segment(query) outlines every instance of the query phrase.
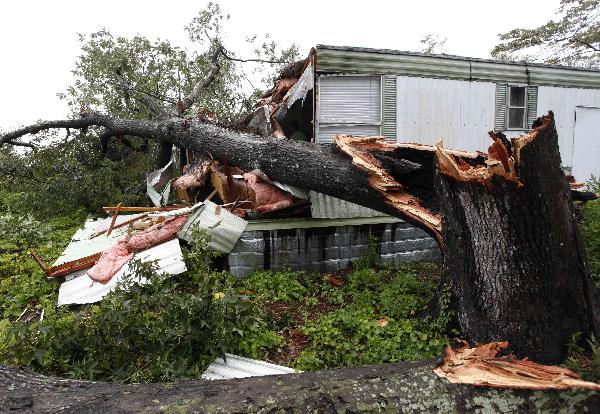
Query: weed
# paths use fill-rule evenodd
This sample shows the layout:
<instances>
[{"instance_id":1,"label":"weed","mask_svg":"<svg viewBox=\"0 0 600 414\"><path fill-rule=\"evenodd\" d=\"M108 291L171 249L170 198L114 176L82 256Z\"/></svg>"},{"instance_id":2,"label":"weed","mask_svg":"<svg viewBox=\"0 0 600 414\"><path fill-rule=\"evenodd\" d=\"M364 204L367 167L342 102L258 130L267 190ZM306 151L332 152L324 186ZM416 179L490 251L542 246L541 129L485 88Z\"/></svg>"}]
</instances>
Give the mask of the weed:
<instances>
[{"instance_id":1,"label":"weed","mask_svg":"<svg viewBox=\"0 0 600 414\"><path fill-rule=\"evenodd\" d=\"M573 370L579 374L584 380L596 382L600 382L600 345L594 335L586 341L585 348L581 343L581 333L576 333L572 338L568 346L568 356L564 364L568 368Z\"/></svg>"}]
</instances>

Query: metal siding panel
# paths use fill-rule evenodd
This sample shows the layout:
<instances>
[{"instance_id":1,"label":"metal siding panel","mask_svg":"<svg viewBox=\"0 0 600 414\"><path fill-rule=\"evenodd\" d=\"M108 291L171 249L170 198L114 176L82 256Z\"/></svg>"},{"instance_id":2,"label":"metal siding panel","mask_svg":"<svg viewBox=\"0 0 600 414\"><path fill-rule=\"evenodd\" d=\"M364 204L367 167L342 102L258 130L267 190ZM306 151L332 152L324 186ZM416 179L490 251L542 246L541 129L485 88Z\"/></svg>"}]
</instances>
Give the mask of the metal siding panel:
<instances>
[{"instance_id":1,"label":"metal siding panel","mask_svg":"<svg viewBox=\"0 0 600 414\"><path fill-rule=\"evenodd\" d=\"M71 239L69 244L58 259L54 262L52 266L56 266L88 256L99 253L110 247L118 241L126 236L127 231L127 227L122 227L114 230L109 237L105 234L92 239L91 238L94 234L101 231L107 230L113 218L111 217L94 220L88 219L82 228L78 229ZM138 214L128 215L118 215L115 224L119 224L140 215Z\"/></svg>"},{"instance_id":2,"label":"metal siding panel","mask_svg":"<svg viewBox=\"0 0 600 414\"><path fill-rule=\"evenodd\" d=\"M385 138L389 140L396 140L397 100L397 95L396 76L383 76L383 97L382 120L382 133Z\"/></svg>"},{"instance_id":3,"label":"metal siding panel","mask_svg":"<svg viewBox=\"0 0 600 414\"><path fill-rule=\"evenodd\" d=\"M402 76L397 78L397 139L401 142L412 142L433 145L439 138L443 139L445 147L472 151L479 150L486 150L489 145L489 138L486 132L493 128L494 115L495 83L470 82L444 79L418 78Z\"/></svg>"},{"instance_id":4,"label":"metal siding panel","mask_svg":"<svg viewBox=\"0 0 600 414\"><path fill-rule=\"evenodd\" d=\"M190 215L183 227L179 230L178 235L180 238L189 242L194 228L200 229L208 234L211 238L209 245L210 248L223 253L230 253L247 225L247 221L225 210L221 210L217 213L218 205L208 200L193 213Z\"/></svg>"},{"instance_id":5,"label":"metal siding panel","mask_svg":"<svg viewBox=\"0 0 600 414\"><path fill-rule=\"evenodd\" d=\"M550 110L554 111L556 129L558 134L559 145L563 166L569 167L573 167L573 145L575 118L575 108L578 106L591 106L600 107L600 90L593 89L567 88L540 86L538 87L537 108L537 116L545 115Z\"/></svg>"},{"instance_id":6,"label":"metal siding panel","mask_svg":"<svg viewBox=\"0 0 600 414\"><path fill-rule=\"evenodd\" d=\"M589 180L593 177L600 178L600 114L600 108L581 107L577 107L574 131L574 140L573 157L574 161L572 171L573 175L578 182L585 182Z\"/></svg>"},{"instance_id":7,"label":"metal siding panel","mask_svg":"<svg viewBox=\"0 0 600 414\"><path fill-rule=\"evenodd\" d=\"M319 130L317 142L321 144L329 144L333 142L335 135L339 134L357 136L381 136L381 126L361 125L341 125L343 124L327 125L319 124Z\"/></svg>"},{"instance_id":8,"label":"metal siding panel","mask_svg":"<svg viewBox=\"0 0 600 414\"><path fill-rule=\"evenodd\" d=\"M496 83L495 108L495 116L494 131L502 131L506 129L506 123L507 101L507 93L508 85L505 83Z\"/></svg>"},{"instance_id":9,"label":"metal siding panel","mask_svg":"<svg viewBox=\"0 0 600 414\"><path fill-rule=\"evenodd\" d=\"M529 86L527 90L527 128L530 129L533 123L537 117L537 104L538 86Z\"/></svg>"},{"instance_id":10,"label":"metal siding panel","mask_svg":"<svg viewBox=\"0 0 600 414\"><path fill-rule=\"evenodd\" d=\"M311 205L311 216L314 218L325 218L330 219L347 218L378 217L387 216L387 214L333 197L322 194L314 191L310 191L309 198Z\"/></svg>"}]
</instances>

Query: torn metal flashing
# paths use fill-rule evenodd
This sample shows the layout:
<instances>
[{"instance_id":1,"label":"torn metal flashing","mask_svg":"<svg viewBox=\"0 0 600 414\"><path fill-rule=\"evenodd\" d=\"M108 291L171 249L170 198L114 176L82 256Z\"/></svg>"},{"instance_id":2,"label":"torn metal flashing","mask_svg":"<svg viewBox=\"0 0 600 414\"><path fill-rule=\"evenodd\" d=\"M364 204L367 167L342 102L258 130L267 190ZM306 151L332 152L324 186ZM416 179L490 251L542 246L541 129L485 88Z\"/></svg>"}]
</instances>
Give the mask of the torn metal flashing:
<instances>
[{"instance_id":1,"label":"torn metal flashing","mask_svg":"<svg viewBox=\"0 0 600 414\"><path fill-rule=\"evenodd\" d=\"M311 214L312 218L325 219L356 218L375 217L389 217L387 214L333 197L322 194L311 190L309 194L309 199L311 203Z\"/></svg>"},{"instance_id":2,"label":"torn metal flashing","mask_svg":"<svg viewBox=\"0 0 600 414\"><path fill-rule=\"evenodd\" d=\"M171 186L171 178L172 178L175 161L174 157L175 151L172 151L172 156L170 161L163 167L148 174L146 179L147 185L147 193L155 206L159 207L168 203Z\"/></svg>"},{"instance_id":3,"label":"torn metal flashing","mask_svg":"<svg viewBox=\"0 0 600 414\"><path fill-rule=\"evenodd\" d=\"M205 231L211 238L209 248L225 253L230 253L248 224L246 221L212 202L207 200L191 215L178 233L178 235L182 240L190 241L193 228L199 228Z\"/></svg>"}]
</instances>

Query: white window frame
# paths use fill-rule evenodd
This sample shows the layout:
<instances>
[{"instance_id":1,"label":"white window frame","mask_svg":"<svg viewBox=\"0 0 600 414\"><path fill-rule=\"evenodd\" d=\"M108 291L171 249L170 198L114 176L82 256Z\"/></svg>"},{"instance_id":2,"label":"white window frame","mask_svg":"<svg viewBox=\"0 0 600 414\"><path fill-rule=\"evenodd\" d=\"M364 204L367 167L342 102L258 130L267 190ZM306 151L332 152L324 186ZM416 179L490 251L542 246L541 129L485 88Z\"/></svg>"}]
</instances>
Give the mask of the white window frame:
<instances>
[{"instance_id":1,"label":"white window frame","mask_svg":"<svg viewBox=\"0 0 600 414\"><path fill-rule=\"evenodd\" d=\"M342 125L347 126L375 126L379 127L379 136L383 136L383 106L384 102L383 89L383 76L380 76L368 74L333 74L329 75L321 75L317 77L317 82L316 117L315 115L316 123L316 130L314 136L314 142L317 142L318 137L321 126L325 127ZM380 104L378 121L374 121L370 122L341 120L333 122L334 121L322 121L320 108L321 104L321 79L327 77L358 77L379 78L379 92Z\"/></svg>"},{"instance_id":2,"label":"white window frame","mask_svg":"<svg viewBox=\"0 0 600 414\"><path fill-rule=\"evenodd\" d=\"M506 121L505 130L512 131L521 131L528 130L526 126L528 121L528 85L518 84L507 84L506 99ZM524 88L524 106L511 106L510 103L511 91L513 87ZM510 127L510 109L521 109L523 112L523 124L519 127Z\"/></svg>"}]
</instances>

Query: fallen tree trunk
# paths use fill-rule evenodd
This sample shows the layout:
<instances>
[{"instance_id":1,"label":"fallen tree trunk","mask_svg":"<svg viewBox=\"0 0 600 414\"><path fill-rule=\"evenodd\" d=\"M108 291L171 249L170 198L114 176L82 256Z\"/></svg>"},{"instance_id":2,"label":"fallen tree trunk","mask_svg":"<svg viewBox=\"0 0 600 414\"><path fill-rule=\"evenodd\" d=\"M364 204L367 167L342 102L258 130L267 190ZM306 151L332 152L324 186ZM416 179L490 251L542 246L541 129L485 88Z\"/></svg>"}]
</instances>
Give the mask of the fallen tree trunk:
<instances>
[{"instance_id":1,"label":"fallen tree trunk","mask_svg":"<svg viewBox=\"0 0 600 414\"><path fill-rule=\"evenodd\" d=\"M245 134L194 121L175 119L156 121L122 120L91 114L81 119L38 124L0 137L0 142L11 142L25 134L56 127L78 128L96 125L105 127L116 135L135 135L181 146L247 170L260 169L271 178L353 202L405 219L429 232L444 249L443 287L448 289L464 338L471 341L510 341L512 352L521 357L528 356L545 363L559 363L566 356L566 343L575 332L600 336L600 297L585 263L585 255L576 223L568 184L561 170L557 137L552 114L544 118L530 134L513 141L513 147L495 135L488 154L463 152L412 144L389 144L380 139L337 137L337 146L345 155L317 145Z\"/></svg>"},{"instance_id":2,"label":"fallen tree trunk","mask_svg":"<svg viewBox=\"0 0 600 414\"><path fill-rule=\"evenodd\" d=\"M189 381L172 384L134 384L130 385L68 380L43 376L23 369L0 366L0 412L23 413L131 413L186 412L219 413L251 413L262 412L326 413L349 412L355 413L392 412L441 412L446 413L485 412L600 412L600 392L578 389L536 391L451 384L446 380L437 377L432 371L434 364L431 360L294 374L215 381Z\"/></svg>"}]
</instances>

